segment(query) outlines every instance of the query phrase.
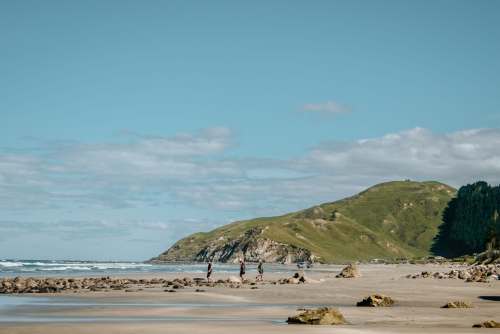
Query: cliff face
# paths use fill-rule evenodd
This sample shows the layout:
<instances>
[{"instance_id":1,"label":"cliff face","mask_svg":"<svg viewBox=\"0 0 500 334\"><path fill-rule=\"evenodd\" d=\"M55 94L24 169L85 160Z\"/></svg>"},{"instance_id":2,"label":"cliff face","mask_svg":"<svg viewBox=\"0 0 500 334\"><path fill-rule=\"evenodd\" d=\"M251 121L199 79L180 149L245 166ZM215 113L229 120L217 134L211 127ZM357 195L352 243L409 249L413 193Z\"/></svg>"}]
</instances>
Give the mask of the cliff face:
<instances>
[{"instance_id":1,"label":"cliff face","mask_svg":"<svg viewBox=\"0 0 500 334\"><path fill-rule=\"evenodd\" d=\"M342 263L379 258L411 258L431 255L431 248L441 222L442 213L447 204L456 194L456 189L438 182L403 182L399 181L380 184L348 198L277 217L260 218L232 223L206 233L196 233L180 240L166 252L150 260L154 262L203 262L208 259L221 263L237 263L240 258L250 262L262 261L283 263L304 262Z\"/></svg>"},{"instance_id":2,"label":"cliff face","mask_svg":"<svg viewBox=\"0 0 500 334\"><path fill-rule=\"evenodd\" d=\"M281 263L290 263L312 261L314 257L312 253L308 250L292 245L275 241L261 236L266 228L261 228L257 227L247 231L239 235L228 240L223 237L213 240L193 257L185 257L182 251L182 246L178 247L174 246L166 252L162 254L164 258L173 261L189 261L204 262L208 259L214 262L227 263L237 263L241 259L251 262L260 262L258 261Z\"/></svg>"}]
</instances>

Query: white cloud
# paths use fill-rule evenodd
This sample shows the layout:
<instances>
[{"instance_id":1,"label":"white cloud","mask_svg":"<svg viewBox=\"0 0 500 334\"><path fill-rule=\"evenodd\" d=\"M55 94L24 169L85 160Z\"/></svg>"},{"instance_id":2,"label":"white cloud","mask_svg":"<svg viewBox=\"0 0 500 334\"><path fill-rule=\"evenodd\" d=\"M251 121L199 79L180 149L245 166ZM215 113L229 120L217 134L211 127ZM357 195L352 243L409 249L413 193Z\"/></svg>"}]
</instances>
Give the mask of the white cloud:
<instances>
[{"instance_id":1,"label":"white cloud","mask_svg":"<svg viewBox=\"0 0 500 334\"><path fill-rule=\"evenodd\" d=\"M146 220L129 219L128 210L110 212L96 220L70 220L34 223L10 221L0 221L0 239L22 237L26 235L54 237L71 242L111 238L135 240L152 240L160 236L169 242L159 241L151 256L165 249L177 239L199 231L208 231L235 220L196 220L190 210L194 208L210 211L219 211L218 216L241 219L260 216L279 215L350 196L378 183L403 179L440 181L455 187L480 180L484 180L495 185L500 183L500 129L475 129L444 134L417 127L413 129L384 135L380 137L347 142L336 141L319 143L302 156L291 159L263 159L256 157L237 159L224 157L227 150L236 145L232 140L233 132L227 128L213 128L195 133L184 133L166 138L155 136L133 135L134 141L127 143L78 143L70 141L43 140L35 155L30 150L0 155L0 210L15 210L20 213L36 210L52 210L44 216L46 221L62 212L73 210L73 218L84 211L96 212L103 208L119 209L134 206L151 208L157 206L169 208L175 205L185 205L188 217L183 220ZM21 219L34 220L33 215L29 215Z\"/></svg>"},{"instance_id":2,"label":"white cloud","mask_svg":"<svg viewBox=\"0 0 500 334\"><path fill-rule=\"evenodd\" d=\"M342 114L349 114L354 112L354 108L341 104L336 103L331 101L326 102L322 104L307 103L302 105L295 106L295 109L299 110L312 117L316 119L325 119L331 117L336 117Z\"/></svg>"},{"instance_id":3,"label":"white cloud","mask_svg":"<svg viewBox=\"0 0 500 334\"><path fill-rule=\"evenodd\" d=\"M423 128L416 128L375 138L346 142L324 142L310 149L306 155L292 159L261 159L255 156L242 159L224 158L224 152L235 145L230 137L234 135L230 129L221 127L202 130L197 133L183 133L171 137L141 136L139 141L128 143L71 143L56 147L52 146L46 155L0 155L0 209L33 210L64 208L69 202L92 206L96 205L119 209L141 204L156 206L167 206L181 203L193 207L213 210L239 212L241 216L284 213L325 202L333 201L353 194L377 183L395 180L437 180L456 187L482 179L494 184L500 184L500 129L475 129L447 134L439 134ZM162 226L166 229L172 227L155 222L156 229ZM150 223L142 223L141 228L150 228Z\"/></svg>"}]
</instances>

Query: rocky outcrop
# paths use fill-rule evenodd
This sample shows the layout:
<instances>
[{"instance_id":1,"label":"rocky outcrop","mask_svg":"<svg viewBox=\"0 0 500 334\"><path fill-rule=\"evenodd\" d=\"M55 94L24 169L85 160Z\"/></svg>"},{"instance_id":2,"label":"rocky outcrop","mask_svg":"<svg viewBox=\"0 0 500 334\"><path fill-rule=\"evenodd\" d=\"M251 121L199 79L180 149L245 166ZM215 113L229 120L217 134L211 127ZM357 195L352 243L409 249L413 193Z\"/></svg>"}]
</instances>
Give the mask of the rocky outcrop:
<instances>
[{"instance_id":1,"label":"rocky outcrop","mask_svg":"<svg viewBox=\"0 0 500 334\"><path fill-rule=\"evenodd\" d=\"M209 258L212 262L227 263L238 263L240 259L249 262L257 262L261 261L275 263L300 263L313 261L315 257L309 250L289 244L279 242L266 238L261 235L266 228L264 227L256 227L234 237L227 239L223 237L215 238L205 245L196 245L188 247L201 246L200 250L188 255L180 243L175 245L161 255L161 261L168 262L205 262ZM154 263L159 262L159 260L150 260Z\"/></svg>"},{"instance_id":2,"label":"rocky outcrop","mask_svg":"<svg viewBox=\"0 0 500 334\"><path fill-rule=\"evenodd\" d=\"M13 278L4 278L0 280L0 294L23 293L57 293L66 290L71 290L88 289L91 291L98 291L102 289L120 289L128 287L129 284L133 283L137 283L140 281L127 279L120 279L108 276L109 277L95 278L86 278L79 280L72 278L67 279L61 278L23 278L19 277Z\"/></svg>"},{"instance_id":3,"label":"rocky outcrop","mask_svg":"<svg viewBox=\"0 0 500 334\"><path fill-rule=\"evenodd\" d=\"M57 293L69 290L76 292L83 290L88 291L98 291L121 290L128 292L139 291L143 289L133 290L129 288L133 287L143 287L150 288L157 284L163 287L168 287L178 290L193 286L208 286L201 278L191 280L190 278L186 277L182 279L177 278L172 281L154 278L150 280L144 279L127 279L108 276L97 278L84 278L80 279L70 278L20 278L22 277L0 279L0 294L27 293ZM229 281L218 280L217 284L224 283L229 283ZM175 292L174 290L166 290L164 291Z\"/></svg>"},{"instance_id":4,"label":"rocky outcrop","mask_svg":"<svg viewBox=\"0 0 500 334\"><path fill-rule=\"evenodd\" d=\"M357 306L364 307L393 307L395 303L399 302L395 299L379 294L375 294L364 298L363 301L357 303Z\"/></svg>"},{"instance_id":5,"label":"rocky outcrop","mask_svg":"<svg viewBox=\"0 0 500 334\"><path fill-rule=\"evenodd\" d=\"M442 308L476 308L476 306L472 303L468 301L460 301L456 302L452 302L445 304L447 305L442 306Z\"/></svg>"},{"instance_id":6,"label":"rocky outcrop","mask_svg":"<svg viewBox=\"0 0 500 334\"><path fill-rule=\"evenodd\" d=\"M476 324L471 327L486 328L500 328L500 323L492 320L489 320L485 322L480 324Z\"/></svg>"},{"instance_id":7,"label":"rocky outcrop","mask_svg":"<svg viewBox=\"0 0 500 334\"><path fill-rule=\"evenodd\" d=\"M346 325L347 323L344 317L341 313L339 309L332 307L328 307L324 308L320 308L316 310L309 310L296 316L289 317L287 321L290 324L299 324L322 325Z\"/></svg>"},{"instance_id":8,"label":"rocky outcrop","mask_svg":"<svg viewBox=\"0 0 500 334\"><path fill-rule=\"evenodd\" d=\"M236 263L241 259L251 262L257 262L262 261L266 262L291 263L310 261L312 253L308 250L291 245L264 238L260 236L263 230L262 228L255 228L250 230L231 241L221 243L216 240L213 241L196 255L195 261L204 262L208 259L216 262L227 263Z\"/></svg>"},{"instance_id":9,"label":"rocky outcrop","mask_svg":"<svg viewBox=\"0 0 500 334\"><path fill-rule=\"evenodd\" d=\"M344 268L340 274L335 277L339 278L355 278L362 277L362 276L358 268L353 264L352 264Z\"/></svg>"},{"instance_id":10,"label":"rocky outcrop","mask_svg":"<svg viewBox=\"0 0 500 334\"><path fill-rule=\"evenodd\" d=\"M467 282L492 283L490 282L500 279L500 264L495 265L491 264L489 265L480 265L472 266L468 268L460 270L454 270L441 272L424 271L420 273L422 274L410 275L405 276L405 278L412 279L424 278L425 279L461 279Z\"/></svg>"}]
</instances>

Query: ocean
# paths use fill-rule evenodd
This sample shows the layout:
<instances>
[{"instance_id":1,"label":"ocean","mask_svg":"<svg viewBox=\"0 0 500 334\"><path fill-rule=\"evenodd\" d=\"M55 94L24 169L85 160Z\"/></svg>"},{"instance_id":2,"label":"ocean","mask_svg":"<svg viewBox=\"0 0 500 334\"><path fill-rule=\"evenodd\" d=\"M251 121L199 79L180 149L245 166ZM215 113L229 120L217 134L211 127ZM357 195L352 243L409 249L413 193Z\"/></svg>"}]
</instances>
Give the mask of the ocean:
<instances>
[{"instance_id":1,"label":"ocean","mask_svg":"<svg viewBox=\"0 0 500 334\"><path fill-rule=\"evenodd\" d=\"M201 274L206 273L207 268L207 264L152 264L137 262L102 262L68 261L36 260L22 260L0 259L0 278L5 277L51 277L74 276L101 276L129 274L154 274L177 273L197 273ZM239 273L239 265L225 265L213 264L213 273ZM265 266L265 272L270 273L282 273L295 271L296 267L283 268L270 266ZM257 273L257 266L247 265L246 273Z\"/></svg>"}]
</instances>

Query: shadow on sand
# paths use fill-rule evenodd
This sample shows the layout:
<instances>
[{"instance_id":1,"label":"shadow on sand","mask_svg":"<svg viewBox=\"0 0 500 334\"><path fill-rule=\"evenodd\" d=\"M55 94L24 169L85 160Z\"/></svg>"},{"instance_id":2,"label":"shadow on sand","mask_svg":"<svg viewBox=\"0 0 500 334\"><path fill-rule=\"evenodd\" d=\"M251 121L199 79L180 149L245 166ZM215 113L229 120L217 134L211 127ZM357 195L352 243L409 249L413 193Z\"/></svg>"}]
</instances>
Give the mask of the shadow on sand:
<instances>
[{"instance_id":1,"label":"shadow on sand","mask_svg":"<svg viewBox=\"0 0 500 334\"><path fill-rule=\"evenodd\" d=\"M493 301L497 301L500 302L500 296L478 296L478 298L485 300Z\"/></svg>"}]
</instances>

